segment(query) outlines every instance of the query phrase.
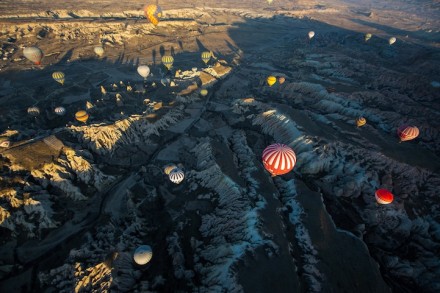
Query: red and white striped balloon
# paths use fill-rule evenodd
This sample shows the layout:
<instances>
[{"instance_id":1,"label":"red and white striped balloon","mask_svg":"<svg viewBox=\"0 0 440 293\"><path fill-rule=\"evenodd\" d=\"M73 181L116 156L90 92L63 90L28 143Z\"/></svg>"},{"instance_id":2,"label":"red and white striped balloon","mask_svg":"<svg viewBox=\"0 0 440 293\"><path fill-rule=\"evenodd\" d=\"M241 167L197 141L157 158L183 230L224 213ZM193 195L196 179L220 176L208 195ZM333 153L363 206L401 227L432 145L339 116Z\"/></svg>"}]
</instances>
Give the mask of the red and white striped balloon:
<instances>
[{"instance_id":1,"label":"red and white striped balloon","mask_svg":"<svg viewBox=\"0 0 440 293\"><path fill-rule=\"evenodd\" d=\"M378 189L375 193L375 197L377 202L380 204L389 204L393 202L394 197L392 193L386 189Z\"/></svg>"},{"instance_id":2,"label":"red and white striped balloon","mask_svg":"<svg viewBox=\"0 0 440 293\"><path fill-rule=\"evenodd\" d=\"M401 142L404 141L408 141L416 138L419 134L419 129L415 126L414 126L403 125L398 128L397 133L399 137Z\"/></svg>"},{"instance_id":3,"label":"red and white striped balloon","mask_svg":"<svg viewBox=\"0 0 440 293\"><path fill-rule=\"evenodd\" d=\"M267 171L268 171L274 176L281 175L285 174L289 172L294 168L296 161L296 156L293 150L289 146L282 144L276 143L278 144L273 144L265 148L262 155L263 164Z\"/></svg>"}]
</instances>

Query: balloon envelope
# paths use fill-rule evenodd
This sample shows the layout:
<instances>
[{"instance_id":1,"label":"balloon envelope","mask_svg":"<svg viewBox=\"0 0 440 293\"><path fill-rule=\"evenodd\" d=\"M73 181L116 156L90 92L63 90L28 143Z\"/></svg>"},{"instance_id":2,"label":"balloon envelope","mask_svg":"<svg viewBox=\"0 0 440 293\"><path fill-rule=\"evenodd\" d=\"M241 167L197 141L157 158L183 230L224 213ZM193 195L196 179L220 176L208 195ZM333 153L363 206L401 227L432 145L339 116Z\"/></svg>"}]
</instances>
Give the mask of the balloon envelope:
<instances>
[{"instance_id":1,"label":"balloon envelope","mask_svg":"<svg viewBox=\"0 0 440 293\"><path fill-rule=\"evenodd\" d=\"M389 44L391 45L395 43L397 40L395 37L391 37L389 40Z\"/></svg>"},{"instance_id":2,"label":"balloon envelope","mask_svg":"<svg viewBox=\"0 0 440 293\"><path fill-rule=\"evenodd\" d=\"M101 57L104 55L104 51L105 52L103 47L101 46L98 46L94 47L94 51L96 55L97 54L100 58Z\"/></svg>"},{"instance_id":3,"label":"balloon envelope","mask_svg":"<svg viewBox=\"0 0 440 293\"><path fill-rule=\"evenodd\" d=\"M41 60L43 56L43 53L39 48L35 47L25 47L23 50L23 55L29 60L33 62L37 65L39 65L41 64Z\"/></svg>"},{"instance_id":4,"label":"balloon envelope","mask_svg":"<svg viewBox=\"0 0 440 293\"><path fill-rule=\"evenodd\" d=\"M315 32L314 31L310 31L308 34L309 39L311 39L315 36Z\"/></svg>"},{"instance_id":5,"label":"balloon envelope","mask_svg":"<svg viewBox=\"0 0 440 293\"><path fill-rule=\"evenodd\" d=\"M208 90L204 89L203 88L200 92L200 93L202 96L206 96L208 94Z\"/></svg>"},{"instance_id":6,"label":"balloon envelope","mask_svg":"<svg viewBox=\"0 0 440 293\"><path fill-rule=\"evenodd\" d=\"M76 111L75 118L79 121L85 123L86 123L89 117L88 113L86 112L87 111L81 110L77 112Z\"/></svg>"},{"instance_id":7,"label":"balloon envelope","mask_svg":"<svg viewBox=\"0 0 440 293\"><path fill-rule=\"evenodd\" d=\"M282 84L285 82L285 77L279 77L278 80L279 83Z\"/></svg>"},{"instance_id":8,"label":"balloon envelope","mask_svg":"<svg viewBox=\"0 0 440 293\"><path fill-rule=\"evenodd\" d=\"M293 150L289 146L282 144L277 143L269 146L265 148L262 155L262 159L264 166L272 175L272 176L281 175L285 174L291 171L294 167L296 163L296 156Z\"/></svg>"},{"instance_id":9,"label":"balloon envelope","mask_svg":"<svg viewBox=\"0 0 440 293\"><path fill-rule=\"evenodd\" d=\"M366 119L364 117L360 117L356 119L356 123L357 127L360 127L366 124Z\"/></svg>"},{"instance_id":10,"label":"balloon envelope","mask_svg":"<svg viewBox=\"0 0 440 293\"><path fill-rule=\"evenodd\" d=\"M63 72L57 71L59 72L54 72L52 75L53 79L59 83L63 85L64 85L65 80L65 76Z\"/></svg>"},{"instance_id":11,"label":"balloon envelope","mask_svg":"<svg viewBox=\"0 0 440 293\"><path fill-rule=\"evenodd\" d=\"M27 110L28 114L35 117L39 115L40 113L40 111L38 107L29 107Z\"/></svg>"},{"instance_id":12,"label":"balloon envelope","mask_svg":"<svg viewBox=\"0 0 440 293\"><path fill-rule=\"evenodd\" d=\"M203 52L202 51L201 57L203 62L206 64L208 63L211 57L211 53L207 51Z\"/></svg>"},{"instance_id":13,"label":"balloon envelope","mask_svg":"<svg viewBox=\"0 0 440 293\"><path fill-rule=\"evenodd\" d=\"M365 41L369 41L367 40L371 39L372 35L371 33L367 33L366 35L365 33Z\"/></svg>"},{"instance_id":14,"label":"balloon envelope","mask_svg":"<svg viewBox=\"0 0 440 293\"><path fill-rule=\"evenodd\" d=\"M145 65L142 65L137 68L137 72L145 79L147 78L150 73L150 69L149 67Z\"/></svg>"},{"instance_id":15,"label":"balloon envelope","mask_svg":"<svg viewBox=\"0 0 440 293\"><path fill-rule=\"evenodd\" d=\"M277 80L275 76L269 76L266 81L268 82L266 83L270 86L271 86L276 83Z\"/></svg>"},{"instance_id":16,"label":"balloon envelope","mask_svg":"<svg viewBox=\"0 0 440 293\"><path fill-rule=\"evenodd\" d=\"M66 109L65 108L60 106L60 107L55 108L54 110L55 114L59 115L60 116L64 115L66 111Z\"/></svg>"},{"instance_id":17,"label":"balloon envelope","mask_svg":"<svg viewBox=\"0 0 440 293\"><path fill-rule=\"evenodd\" d=\"M171 181L176 184L180 184L184 179L185 176L183 171L179 168L175 168L169 173L169 177L170 181Z\"/></svg>"},{"instance_id":18,"label":"balloon envelope","mask_svg":"<svg viewBox=\"0 0 440 293\"><path fill-rule=\"evenodd\" d=\"M380 204L389 204L393 202L393 199L394 197L392 193L386 189L378 189L375 193L375 197L377 202Z\"/></svg>"},{"instance_id":19,"label":"balloon envelope","mask_svg":"<svg viewBox=\"0 0 440 293\"><path fill-rule=\"evenodd\" d=\"M174 58L173 57L169 55L164 55L166 56L163 56L161 60L165 67L169 70L170 70L173 64L174 60Z\"/></svg>"},{"instance_id":20,"label":"balloon envelope","mask_svg":"<svg viewBox=\"0 0 440 293\"><path fill-rule=\"evenodd\" d=\"M157 26L159 22L159 20L162 16L162 10L159 6L152 4L144 7L144 13L147 19L155 26Z\"/></svg>"},{"instance_id":21,"label":"balloon envelope","mask_svg":"<svg viewBox=\"0 0 440 293\"><path fill-rule=\"evenodd\" d=\"M148 263L152 258L153 254L152 249L149 245L141 245L136 249L134 253L133 258L136 264L140 265L144 265Z\"/></svg>"},{"instance_id":22,"label":"balloon envelope","mask_svg":"<svg viewBox=\"0 0 440 293\"><path fill-rule=\"evenodd\" d=\"M172 171L177 168L177 166L173 164L174 165L169 165L164 168L164 173L167 175L169 175L171 172Z\"/></svg>"},{"instance_id":23,"label":"balloon envelope","mask_svg":"<svg viewBox=\"0 0 440 293\"><path fill-rule=\"evenodd\" d=\"M416 126L401 125L397 130L397 133L400 139L400 141L407 141L412 140L419 136L420 131L419 130Z\"/></svg>"}]
</instances>

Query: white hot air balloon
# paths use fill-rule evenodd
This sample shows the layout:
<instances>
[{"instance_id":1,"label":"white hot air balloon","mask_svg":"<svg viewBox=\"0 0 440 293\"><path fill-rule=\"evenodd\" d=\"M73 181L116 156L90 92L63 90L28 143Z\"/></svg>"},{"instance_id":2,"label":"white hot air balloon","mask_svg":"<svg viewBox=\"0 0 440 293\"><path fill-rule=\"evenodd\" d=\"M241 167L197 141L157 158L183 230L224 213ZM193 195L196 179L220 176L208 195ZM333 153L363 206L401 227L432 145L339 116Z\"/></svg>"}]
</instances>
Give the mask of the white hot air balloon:
<instances>
[{"instance_id":1,"label":"white hot air balloon","mask_svg":"<svg viewBox=\"0 0 440 293\"><path fill-rule=\"evenodd\" d=\"M311 39L315 36L315 32L314 31L310 31L308 34L309 39Z\"/></svg>"},{"instance_id":2,"label":"white hot air balloon","mask_svg":"<svg viewBox=\"0 0 440 293\"><path fill-rule=\"evenodd\" d=\"M133 258L136 264L140 265L144 265L148 263L152 258L153 254L152 249L149 245L141 245L136 249L134 253Z\"/></svg>"},{"instance_id":3,"label":"white hot air balloon","mask_svg":"<svg viewBox=\"0 0 440 293\"><path fill-rule=\"evenodd\" d=\"M64 107L60 106L61 107L56 107L54 110L55 114L61 116L63 116L65 114L66 110Z\"/></svg>"},{"instance_id":4,"label":"white hot air balloon","mask_svg":"<svg viewBox=\"0 0 440 293\"><path fill-rule=\"evenodd\" d=\"M142 65L137 68L137 72L144 78L144 80L147 78L150 73L150 69L149 67L145 65Z\"/></svg>"},{"instance_id":5,"label":"white hot air balloon","mask_svg":"<svg viewBox=\"0 0 440 293\"><path fill-rule=\"evenodd\" d=\"M33 62L35 63L33 64L39 65L41 64L41 60L43 57L43 53L39 48L35 47L25 47L23 50L23 55L29 60Z\"/></svg>"},{"instance_id":6,"label":"white hot air balloon","mask_svg":"<svg viewBox=\"0 0 440 293\"><path fill-rule=\"evenodd\" d=\"M175 168L169 173L169 177L170 181L171 181L176 184L180 184L184 179L185 175L183 171L179 168Z\"/></svg>"},{"instance_id":7,"label":"white hot air balloon","mask_svg":"<svg viewBox=\"0 0 440 293\"><path fill-rule=\"evenodd\" d=\"M35 117L39 115L40 113L40 111L38 107L29 107L27 110L28 114Z\"/></svg>"},{"instance_id":8,"label":"white hot air balloon","mask_svg":"<svg viewBox=\"0 0 440 293\"><path fill-rule=\"evenodd\" d=\"M105 52L103 47L101 46L98 46L94 47L94 51L96 55L97 54L100 58L101 57L104 55L104 51Z\"/></svg>"},{"instance_id":9,"label":"white hot air balloon","mask_svg":"<svg viewBox=\"0 0 440 293\"><path fill-rule=\"evenodd\" d=\"M392 45L398 40L394 37L389 38L389 42L388 40L390 46L391 45Z\"/></svg>"}]
</instances>

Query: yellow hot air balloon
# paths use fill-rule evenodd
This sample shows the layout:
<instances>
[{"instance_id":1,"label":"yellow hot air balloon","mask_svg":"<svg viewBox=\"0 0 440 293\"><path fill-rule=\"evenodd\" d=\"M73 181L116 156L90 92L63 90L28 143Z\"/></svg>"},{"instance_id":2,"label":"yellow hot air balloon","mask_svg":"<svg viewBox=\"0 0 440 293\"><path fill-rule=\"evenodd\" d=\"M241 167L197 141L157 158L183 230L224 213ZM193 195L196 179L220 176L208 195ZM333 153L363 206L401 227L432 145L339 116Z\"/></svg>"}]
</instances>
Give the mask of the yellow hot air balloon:
<instances>
[{"instance_id":1,"label":"yellow hot air balloon","mask_svg":"<svg viewBox=\"0 0 440 293\"><path fill-rule=\"evenodd\" d=\"M177 168L177 166L173 164L171 165L169 165L164 168L164 173L167 175L169 175L171 172L172 171Z\"/></svg>"},{"instance_id":2,"label":"yellow hot air balloon","mask_svg":"<svg viewBox=\"0 0 440 293\"><path fill-rule=\"evenodd\" d=\"M208 63L211 57L211 52L205 51L206 52L202 52L201 57L203 62L206 64Z\"/></svg>"},{"instance_id":3,"label":"yellow hot air balloon","mask_svg":"<svg viewBox=\"0 0 440 293\"><path fill-rule=\"evenodd\" d=\"M275 76L269 76L267 79L267 84L270 86L274 85L276 83L277 79Z\"/></svg>"},{"instance_id":4,"label":"yellow hot air balloon","mask_svg":"<svg viewBox=\"0 0 440 293\"><path fill-rule=\"evenodd\" d=\"M161 60L165 67L169 70L171 69L174 61L174 58L173 57L169 55L166 55L162 57L162 60Z\"/></svg>"},{"instance_id":5,"label":"yellow hot air balloon","mask_svg":"<svg viewBox=\"0 0 440 293\"><path fill-rule=\"evenodd\" d=\"M200 92L200 93L202 96L206 96L208 94L208 90L204 89L203 88Z\"/></svg>"},{"instance_id":6,"label":"yellow hot air balloon","mask_svg":"<svg viewBox=\"0 0 440 293\"><path fill-rule=\"evenodd\" d=\"M160 7L156 5L152 4L151 5L147 5L144 9L144 13L147 19L155 26L157 26L159 22L159 20L162 16L162 11Z\"/></svg>"},{"instance_id":7,"label":"yellow hot air balloon","mask_svg":"<svg viewBox=\"0 0 440 293\"><path fill-rule=\"evenodd\" d=\"M366 120L364 117L360 117L356 119L356 123L357 127L360 127L365 125L367 121Z\"/></svg>"},{"instance_id":8,"label":"yellow hot air balloon","mask_svg":"<svg viewBox=\"0 0 440 293\"><path fill-rule=\"evenodd\" d=\"M86 112L87 111L81 110L77 112L76 111L75 118L79 121L85 123L86 123L89 117L88 113Z\"/></svg>"},{"instance_id":9,"label":"yellow hot air balloon","mask_svg":"<svg viewBox=\"0 0 440 293\"><path fill-rule=\"evenodd\" d=\"M57 71L52 74L53 79L62 85L64 85L65 80L65 76L63 72Z\"/></svg>"},{"instance_id":10,"label":"yellow hot air balloon","mask_svg":"<svg viewBox=\"0 0 440 293\"><path fill-rule=\"evenodd\" d=\"M388 40L390 46L391 45L392 45L398 40L394 37L389 38L389 42Z\"/></svg>"},{"instance_id":11,"label":"yellow hot air balloon","mask_svg":"<svg viewBox=\"0 0 440 293\"><path fill-rule=\"evenodd\" d=\"M366 33L364 38L365 40L366 43L368 40L372 38L372 34L370 33Z\"/></svg>"},{"instance_id":12,"label":"yellow hot air balloon","mask_svg":"<svg viewBox=\"0 0 440 293\"><path fill-rule=\"evenodd\" d=\"M96 46L95 48L94 46L94 50L95 54L96 54L100 57L102 57L103 56L105 52L103 47L101 46Z\"/></svg>"}]
</instances>

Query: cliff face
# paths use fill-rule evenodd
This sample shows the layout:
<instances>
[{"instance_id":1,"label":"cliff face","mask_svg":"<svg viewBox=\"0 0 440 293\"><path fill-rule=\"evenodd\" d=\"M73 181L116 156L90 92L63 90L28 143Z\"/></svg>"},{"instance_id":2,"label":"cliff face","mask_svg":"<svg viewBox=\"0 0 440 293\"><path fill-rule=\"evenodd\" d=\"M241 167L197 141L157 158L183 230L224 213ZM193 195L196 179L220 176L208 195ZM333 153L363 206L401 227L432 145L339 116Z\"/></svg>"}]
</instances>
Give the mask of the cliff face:
<instances>
[{"instance_id":1,"label":"cliff face","mask_svg":"<svg viewBox=\"0 0 440 293\"><path fill-rule=\"evenodd\" d=\"M26 170L22 165L10 165L19 171L10 171L2 180L2 184L11 186L0 191L0 198L2 202L0 225L10 231L12 239L19 236L27 238L40 238L42 232L59 227L70 219L69 212L57 209L65 200L72 201L72 206L66 210L76 210L76 201L87 201L93 192L81 190L79 185L84 184L93 187L95 191L101 191L113 182L116 177L105 174L95 165L90 162L91 155L85 151L76 151L68 147L64 147L62 154L51 163L46 163L38 169ZM25 149L32 151L32 144Z\"/></svg>"}]
</instances>

